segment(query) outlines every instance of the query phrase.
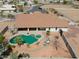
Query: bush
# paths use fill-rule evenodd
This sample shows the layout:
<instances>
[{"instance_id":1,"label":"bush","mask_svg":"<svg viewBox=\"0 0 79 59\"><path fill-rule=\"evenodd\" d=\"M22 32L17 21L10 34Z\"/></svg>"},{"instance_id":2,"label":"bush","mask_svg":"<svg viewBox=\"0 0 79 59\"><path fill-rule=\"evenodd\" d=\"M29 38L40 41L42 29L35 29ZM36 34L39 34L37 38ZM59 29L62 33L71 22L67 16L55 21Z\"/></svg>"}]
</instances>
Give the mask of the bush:
<instances>
[{"instance_id":1,"label":"bush","mask_svg":"<svg viewBox=\"0 0 79 59\"><path fill-rule=\"evenodd\" d=\"M8 18L14 18L14 15L10 14L8 14Z\"/></svg>"},{"instance_id":2,"label":"bush","mask_svg":"<svg viewBox=\"0 0 79 59\"><path fill-rule=\"evenodd\" d=\"M47 31L46 34L47 35L49 36L50 35L50 31Z\"/></svg>"},{"instance_id":3,"label":"bush","mask_svg":"<svg viewBox=\"0 0 79 59\"><path fill-rule=\"evenodd\" d=\"M0 44L4 42L2 41L6 38L1 34L0 35Z\"/></svg>"},{"instance_id":4,"label":"bush","mask_svg":"<svg viewBox=\"0 0 79 59\"><path fill-rule=\"evenodd\" d=\"M25 7L27 4L27 2L25 2L24 5Z\"/></svg>"},{"instance_id":5,"label":"bush","mask_svg":"<svg viewBox=\"0 0 79 59\"><path fill-rule=\"evenodd\" d=\"M34 0L34 4L38 4L38 1L36 0Z\"/></svg>"},{"instance_id":6,"label":"bush","mask_svg":"<svg viewBox=\"0 0 79 59\"><path fill-rule=\"evenodd\" d=\"M64 0L63 4L67 4L67 2L68 1Z\"/></svg>"},{"instance_id":7,"label":"bush","mask_svg":"<svg viewBox=\"0 0 79 59\"><path fill-rule=\"evenodd\" d=\"M23 9L18 10L21 12L23 12Z\"/></svg>"},{"instance_id":8,"label":"bush","mask_svg":"<svg viewBox=\"0 0 79 59\"><path fill-rule=\"evenodd\" d=\"M53 3L51 0L50 3Z\"/></svg>"}]
</instances>

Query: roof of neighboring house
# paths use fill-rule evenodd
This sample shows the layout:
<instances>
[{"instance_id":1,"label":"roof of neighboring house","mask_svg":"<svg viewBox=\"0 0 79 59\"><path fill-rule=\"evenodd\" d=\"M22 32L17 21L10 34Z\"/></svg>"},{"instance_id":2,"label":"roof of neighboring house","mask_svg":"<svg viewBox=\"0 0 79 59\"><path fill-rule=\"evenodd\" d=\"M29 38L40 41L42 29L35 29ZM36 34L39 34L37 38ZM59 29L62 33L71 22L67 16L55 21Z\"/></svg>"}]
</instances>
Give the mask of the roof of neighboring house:
<instances>
[{"instance_id":1,"label":"roof of neighboring house","mask_svg":"<svg viewBox=\"0 0 79 59\"><path fill-rule=\"evenodd\" d=\"M22 14L16 15L16 19L15 23L16 27L24 28L25 27L68 27L68 21L59 19L56 15L52 14L54 15L49 14L35 13L31 14Z\"/></svg>"}]
</instances>

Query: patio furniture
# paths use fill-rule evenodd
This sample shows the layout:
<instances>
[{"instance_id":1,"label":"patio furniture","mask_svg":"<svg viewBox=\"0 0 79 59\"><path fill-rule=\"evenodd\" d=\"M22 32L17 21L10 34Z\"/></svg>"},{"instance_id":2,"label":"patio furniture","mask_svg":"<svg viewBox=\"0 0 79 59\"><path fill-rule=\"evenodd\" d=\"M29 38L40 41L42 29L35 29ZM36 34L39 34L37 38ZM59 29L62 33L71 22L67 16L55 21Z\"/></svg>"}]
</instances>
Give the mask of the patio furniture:
<instances>
[{"instance_id":1,"label":"patio furniture","mask_svg":"<svg viewBox=\"0 0 79 59\"><path fill-rule=\"evenodd\" d=\"M45 43L49 44L50 42L49 38L47 38L45 42Z\"/></svg>"}]
</instances>

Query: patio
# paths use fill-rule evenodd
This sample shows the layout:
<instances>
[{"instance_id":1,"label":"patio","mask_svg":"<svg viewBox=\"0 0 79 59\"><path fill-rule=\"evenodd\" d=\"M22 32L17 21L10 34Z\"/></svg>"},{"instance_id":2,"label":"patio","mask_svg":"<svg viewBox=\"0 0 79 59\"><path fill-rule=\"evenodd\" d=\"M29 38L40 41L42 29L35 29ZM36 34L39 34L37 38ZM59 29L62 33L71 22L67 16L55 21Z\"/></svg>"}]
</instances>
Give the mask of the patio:
<instances>
[{"instance_id":1,"label":"patio","mask_svg":"<svg viewBox=\"0 0 79 59\"><path fill-rule=\"evenodd\" d=\"M46 32L40 31L36 32L38 31L33 32L35 31L30 31L32 32L29 31L30 34L36 33L34 34L38 33L44 36L41 38L43 39L39 40L39 45L38 42L32 45L29 45L29 46L25 44L24 44L20 46L18 44L14 47L16 48L12 48L14 53L17 52L18 52L18 55L23 53L28 54L26 53L30 54L31 57L51 57L49 56L56 57L69 58L71 58L71 56L66 46L65 45L64 41L63 40L60 36L59 33L55 32L51 32L49 38L50 42L49 43L45 43L47 39L46 34ZM56 36L60 37L57 39L57 42L56 40ZM9 40L10 37L11 36L7 36ZM57 44L54 43L56 42ZM21 31L20 33L22 33ZM26 32L27 34L27 31ZM18 33L19 33L19 32L18 31ZM6 34L7 34L7 33L6 32ZM45 53L44 54L44 52L45 52Z\"/></svg>"}]
</instances>

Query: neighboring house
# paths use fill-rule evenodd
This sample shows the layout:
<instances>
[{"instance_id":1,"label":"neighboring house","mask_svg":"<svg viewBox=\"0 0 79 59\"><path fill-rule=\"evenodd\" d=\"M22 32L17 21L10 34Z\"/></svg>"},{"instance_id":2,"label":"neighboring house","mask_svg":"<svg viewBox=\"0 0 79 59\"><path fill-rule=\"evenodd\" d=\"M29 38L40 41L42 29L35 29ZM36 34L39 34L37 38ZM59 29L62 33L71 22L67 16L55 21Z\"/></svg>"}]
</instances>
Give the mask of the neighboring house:
<instances>
[{"instance_id":1,"label":"neighboring house","mask_svg":"<svg viewBox=\"0 0 79 59\"><path fill-rule=\"evenodd\" d=\"M12 12L14 12L16 8L15 9L15 5L5 4L6 5L2 5L1 9L0 7L1 15L7 15Z\"/></svg>"},{"instance_id":2,"label":"neighboring house","mask_svg":"<svg viewBox=\"0 0 79 59\"><path fill-rule=\"evenodd\" d=\"M73 7L78 8L79 8L79 0L76 1L76 0L73 2Z\"/></svg>"}]
</instances>

